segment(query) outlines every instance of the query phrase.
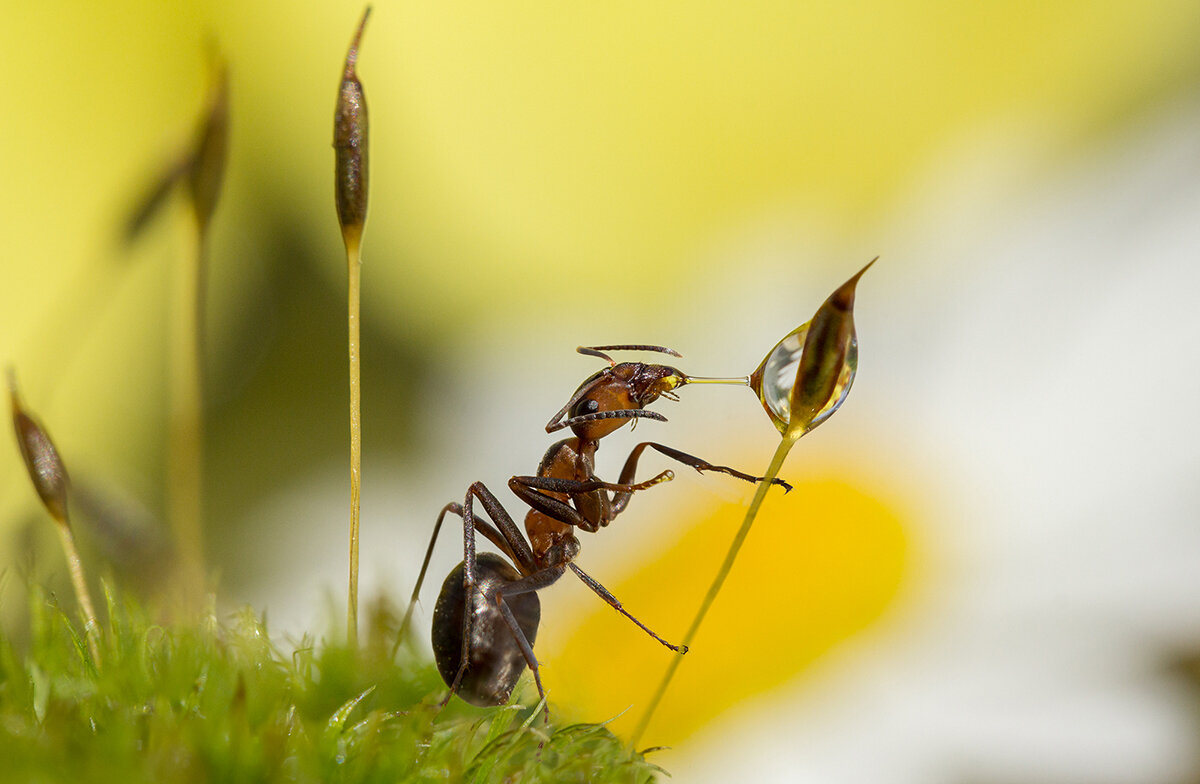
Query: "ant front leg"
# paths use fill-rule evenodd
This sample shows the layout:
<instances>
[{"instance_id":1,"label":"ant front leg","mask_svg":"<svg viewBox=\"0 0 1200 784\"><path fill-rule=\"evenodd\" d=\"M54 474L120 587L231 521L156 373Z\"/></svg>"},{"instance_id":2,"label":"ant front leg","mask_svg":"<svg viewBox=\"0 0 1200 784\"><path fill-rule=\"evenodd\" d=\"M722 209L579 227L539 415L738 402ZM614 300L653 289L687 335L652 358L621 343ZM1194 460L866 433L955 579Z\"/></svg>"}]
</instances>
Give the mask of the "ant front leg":
<instances>
[{"instance_id":1,"label":"ant front leg","mask_svg":"<svg viewBox=\"0 0 1200 784\"><path fill-rule=\"evenodd\" d=\"M619 478L620 483L625 484L632 482L637 468L638 461L647 447L651 448L668 457L693 468L698 472L709 471L723 473L748 482L757 483L763 481L765 477L756 477L729 467L716 465L673 448L654 442L643 442L634 447L627 459ZM620 491L613 496L611 503L611 513L614 518L626 508L631 498L631 493ZM783 480L777 478L771 480L773 484L779 484L787 493L793 487Z\"/></svg>"},{"instance_id":2,"label":"ant front leg","mask_svg":"<svg viewBox=\"0 0 1200 784\"><path fill-rule=\"evenodd\" d=\"M509 488L520 499L537 511L563 523L589 531L594 531L611 519L612 515L606 511L596 512L602 519L592 520L573 505L547 493L557 493L580 499L594 493L607 491L628 497L633 493L673 479L674 472L667 470L646 481L639 483L611 483L596 479L580 480L552 477L530 476L515 476L509 479ZM607 497L602 504L607 507Z\"/></svg>"}]
</instances>

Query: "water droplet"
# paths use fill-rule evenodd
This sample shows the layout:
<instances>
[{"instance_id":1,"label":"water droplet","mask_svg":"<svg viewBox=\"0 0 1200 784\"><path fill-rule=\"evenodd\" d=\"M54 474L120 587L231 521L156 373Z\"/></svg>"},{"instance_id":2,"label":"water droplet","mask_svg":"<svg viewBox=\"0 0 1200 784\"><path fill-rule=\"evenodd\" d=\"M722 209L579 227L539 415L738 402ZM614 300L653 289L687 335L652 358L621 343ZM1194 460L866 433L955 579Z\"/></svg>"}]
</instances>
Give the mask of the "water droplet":
<instances>
[{"instance_id":1,"label":"water droplet","mask_svg":"<svg viewBox=\"0 0 1200 784\"><path fill-rule=\"evenodd\" d=\"M750 384L773 423L781 433L786 433L789 427L791 415L791 393L797 379L797 374L807 335L812 322L810 321L793 330L771 349L751 377ZM804 433L814 428L834 413L847 397L857 369L857 340L852 336L833 394L826 405L821 408L804 428Z\"/></svg>"}]
</instances>

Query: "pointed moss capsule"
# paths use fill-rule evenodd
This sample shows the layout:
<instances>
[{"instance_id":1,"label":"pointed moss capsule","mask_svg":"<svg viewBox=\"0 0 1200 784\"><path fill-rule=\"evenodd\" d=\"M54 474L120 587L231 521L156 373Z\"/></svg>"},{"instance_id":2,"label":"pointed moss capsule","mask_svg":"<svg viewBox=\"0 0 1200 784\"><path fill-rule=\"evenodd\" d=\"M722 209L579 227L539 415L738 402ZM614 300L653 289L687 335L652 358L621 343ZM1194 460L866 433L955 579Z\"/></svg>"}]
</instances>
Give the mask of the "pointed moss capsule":
<instances>
[{"instance_id":1,"label":"pointed moss capsule","mask_svg":"<svg viewBox=\"0 0 1200 784\"><path fill-rule=\"evenodd\" d=\"M223 62L213 65L214 73L207 109L201 119L194 144L188 176L189 194L201 234L205 232L217 205L225 170L228 146L229 81L227 69Z\"/></svg>"},{"instance_id":2,"label":"pointed moss capsule","mask_svg":"<svg viewBox=\"0 0 1200 784\"><path fill-rule=\"evenodd\" d=\"M371 8L367 6L347 54L335 112L334 130L335 168L335 195L339 222L347 247L356 246L360 240L366 218L368 190L368 113L364 91L355 71L359 45Z\"/></svg>"},{"instance_id":3,"label":"pointed moss capsule","mask_svg":"<svg viewBox=\"0 0 1200 784\"><path fill-rule=\"evenodd\" d=\"M770 351L751 377L750 385L758 395L767 414L782 434L798 438L828 419L840 406L848 394L857 369L858 349L853 317L855 291L858 280L876 260L872 261L840 287L823 303L811 320L790 333Z\"/></svg>"},{"instance_id":4,"label":"pointed moss capsule","mask_svg":"<svg viewBox=\"0 0 1200 784\"><path fill-rule=\"evenodd\" d=\"M80 558L76 549L70 525L67 504L69 481L66 470L56 448L43 427L23 409L19 396L14 371L9 367L8 380L14 428L19 448L36 491L55 522L79 605L85 621L85 633L93 661L97 667L101 662L99 627L89 593Z\"/></svg>"},{"instance_id":5,"label":"pointed moss capsule","mask_svg":"<svg viewBox=\"0 0 1200 784\"><path fill-rule=\"evenodd\" d=\"M224 63L214 56L208 98L190 145L165 165L162 171L138 202L128 218L123 231L123 241L133 243L160 211L178 186L186 180L189 200L201 237L205 233L217 206L227 161L228 143L229 83L227 68Z\"/></svg>"},{"instance_id":6,"label":"pointed moss capsule","mask_svg":"<svg viewBox=\"0 0 1200 784\"><path fill-rule=\"evenodd\" d=\"M24 411L18 392L14 372L9 368L8 379L14 430L20 451L36 491L46 508L57 523L63 526L68 526L67 500L69 481L68 475L56 448L43 427Z\"/></svg>"}]
</instances>

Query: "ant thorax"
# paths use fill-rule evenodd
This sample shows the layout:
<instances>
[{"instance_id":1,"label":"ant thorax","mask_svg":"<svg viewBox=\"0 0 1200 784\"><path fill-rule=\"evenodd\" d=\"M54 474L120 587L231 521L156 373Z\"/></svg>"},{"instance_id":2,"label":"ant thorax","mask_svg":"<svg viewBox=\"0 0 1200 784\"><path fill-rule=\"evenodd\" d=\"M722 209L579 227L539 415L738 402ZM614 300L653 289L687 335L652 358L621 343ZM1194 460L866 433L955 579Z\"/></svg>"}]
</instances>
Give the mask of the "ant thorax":
<instances>
[{"instance_id":1,"label":"ant thorax","mask_svg":"<svg viewBox=\"0 0 1200 784\"><path fill-rule=\"evenodd\" d=\"M573 527L535 509L531 509L525 517L525 528L536 562L542 566L548 566L552 560L557 564L565 563L572 559L579 548ZM583 481L589 479L593 470L596 442L571 437L555 443L547 450L538 468L538 477L550 477ZM546 491L547 495L569 504L571 497L567 494Z\"/></svg>"}]
</instances>

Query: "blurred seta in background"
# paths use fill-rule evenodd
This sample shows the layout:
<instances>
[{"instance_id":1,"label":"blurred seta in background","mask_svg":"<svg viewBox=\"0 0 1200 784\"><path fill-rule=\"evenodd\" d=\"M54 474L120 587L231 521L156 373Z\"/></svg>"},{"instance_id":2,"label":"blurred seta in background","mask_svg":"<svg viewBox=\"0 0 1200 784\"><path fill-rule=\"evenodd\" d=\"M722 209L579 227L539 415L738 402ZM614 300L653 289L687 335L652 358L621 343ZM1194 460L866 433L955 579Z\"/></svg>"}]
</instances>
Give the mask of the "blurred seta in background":
<instances>
[{"instance_id":1,"label":"blurred seta in background","mask_svg":"<svg viewBox=\"0 0 1200 784\"><path fill-rule=\"evenodd\" d=\"M797 490L768 503L644 743L673 746L660 760L683 781L996 782L1180 782L1200 775L1191 686L1169 663L1192 660L1200 642L1197 470L1196 259L1200 257L1200 7L1194 1L926 3L655 2L376 3L361 75L372 91L372 233L362 259L363 424L362 592L408 593L436 512L478 479L498 489L510 475L531 473L549 442L542 425L596 365L574 346L645 342L678 348L695 375L742 375L855 269L881 255L855 306L861 352L855 391L838 417L799 443L781 473ZM341 604L346 487L344 252L330 209L330 110L349 30L361 4L95 3L7 4L0 32L0 237L0 363L14 366L72 470L74 530L82 551L122 579L152 588L165 546L170 280L188 252L187 205L179 198L130 245L121 230L146 189L191 133L207 90L206 40L226 55L230 83L228 171L210 239L205 341L204 543L226 608L249 601L287 629L316 629ZM676 481L642 494L615 526L585 543L581 564L663 637L679 638L746 507L742 489L682 472ZM612 726L627 734L665 664L667 653L578 586L547 591L538 654L563 716L597 722L635 707ZM696 388L597 456L604 477L638 440L653 439L731 466L766 465L777 436L746 389ZM0 569L36 570L67 594L68 579L14 449L0 450ZM462 548L442 544L432 571L449 572Z\"/></svg>"}]
</instances>

